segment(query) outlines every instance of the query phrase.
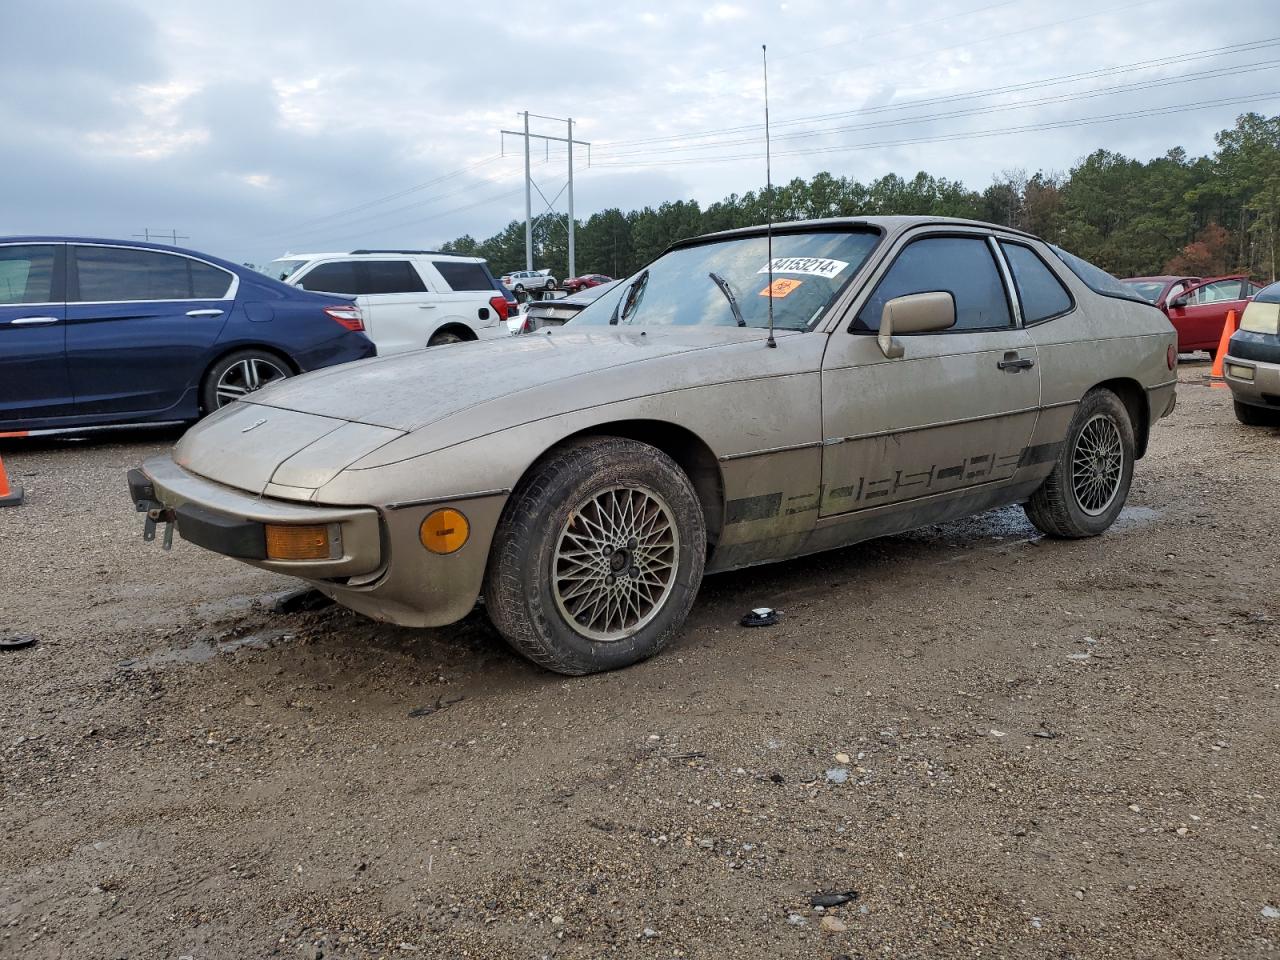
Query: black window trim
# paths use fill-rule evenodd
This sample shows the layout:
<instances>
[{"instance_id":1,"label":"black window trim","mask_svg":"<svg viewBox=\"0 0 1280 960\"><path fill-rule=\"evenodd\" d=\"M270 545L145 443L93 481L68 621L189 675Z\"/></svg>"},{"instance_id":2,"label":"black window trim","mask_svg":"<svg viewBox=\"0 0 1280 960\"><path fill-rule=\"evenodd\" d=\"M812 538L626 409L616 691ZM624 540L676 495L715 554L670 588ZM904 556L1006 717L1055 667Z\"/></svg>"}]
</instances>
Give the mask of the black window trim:
<instances>
[{"instance_id":1,"label":"black window trim","mask_svg":"<svg viewBox=\"0 0 1280 960\"><path fill-rule=\"evenodd\" d=\"M67 289L67 245L65 241L9 241L0 243L0 247L26 247L49 246L54 248L54 259L52 269L51 295L55 298L48 301L21 303L0 303L0 308L21 308L43 306L65 306Z\"/></svg>"},{"instance_id":2,"label":"black window trim","mask_svg":"<svg viewBox=\"0 0 1280 960\"><path fill-rule=\"evenodd\" d=\"M923 239L946 238L960 238L984 241L996 271L1000 277L1012 323L1008 325L963 328L955 325L945 330L895 334L902 337L948 335L958 335L972 333L1005 332L1022 328L1021 311L1009 277L1005 274L1006 266L998 251L992 249L996 236L990 231L979 228L965 229L943 227L939 228L926 227L922 229L906 232L903 236L904 242L894 250L889 251L883 269L872 285L864 288L866 296L858 295L853 302L858 308L852 312L845 331L851 334L877 336L879 330L860 330L853 327L862 308L871 298L902 255L909 246Z\"/></svg>"},{"instance_id":3,"label":"black window trim","mask_svg":"<svg viewBox=\"0 0 1280 960\"><path fill-rule=\"evenodd\" d=\"M104 305L131 303L181 303L223 301L235 301L241 279L238 274L203 258L182 252L125 244L72 241L65 241L66 253L65 289L67 306ZM227 291L220 297L194 297L155 299L110 300L92 301L78 299L79 291L78 265L73 250L80 247L134 250L141 252L172 256L205 264L229 275L232 279Z\"/></svg>"},{"instance_id":4,"label":"black window trim","mask_svg":"<svg viewBox=\"0 0 1280 960\"><path fill-rule=\"evenodd\" d=\"M1024 239L1000 235L993 235L993 241L1002 264L1008 272L1007 281L1017 300L1019 325L1024 329L1041 325L1071 314L1078 308L1078 303L1067 282L1039 252L1033 245ZM1038 320L1028 322L1022 309L1021 298L1012 269L1001 247L1005 244L1017 245L1030 251L1046 268L1066 293L1070 304L1068 308L1054 315Z\"/></svg>"}]
</instances>

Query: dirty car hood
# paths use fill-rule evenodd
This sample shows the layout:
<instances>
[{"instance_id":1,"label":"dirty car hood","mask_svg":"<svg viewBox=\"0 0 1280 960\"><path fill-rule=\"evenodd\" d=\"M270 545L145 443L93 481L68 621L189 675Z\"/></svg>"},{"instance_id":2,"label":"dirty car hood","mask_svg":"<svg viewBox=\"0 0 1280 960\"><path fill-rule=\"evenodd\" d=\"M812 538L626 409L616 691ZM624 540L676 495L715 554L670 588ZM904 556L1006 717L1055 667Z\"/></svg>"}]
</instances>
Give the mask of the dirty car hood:
<instances>
[{"instance_id":1,"label":"dirty car hood","mask_svg":"<svg viewBox=\"0 0 1280 960\"><path fill-rule=\"evenodd\" d=\"M613 368L764 337L762 330L715 327L698 331L649 333L607 330L578 333L563 327L550 335L531 335L452 345L329 368L303 377L284 381L253 394L251 404L409 432L483 404L560 381L573 390L578 378Z\"/></svg>"}]
</instances>

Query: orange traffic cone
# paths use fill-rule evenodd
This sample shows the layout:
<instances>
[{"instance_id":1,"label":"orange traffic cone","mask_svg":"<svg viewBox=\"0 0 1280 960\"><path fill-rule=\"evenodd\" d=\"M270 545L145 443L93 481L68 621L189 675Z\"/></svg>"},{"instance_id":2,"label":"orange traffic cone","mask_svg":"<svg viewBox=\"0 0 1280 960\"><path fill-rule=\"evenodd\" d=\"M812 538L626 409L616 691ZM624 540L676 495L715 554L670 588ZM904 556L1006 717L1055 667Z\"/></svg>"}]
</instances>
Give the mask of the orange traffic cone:
<instances>
[{"instance_id":1,"label":"orange traffic cone","mask_svg":"<svg viewBox=\"0 0 1280 960\"><path fill-rule=\"evenodd\" d=\"M22 504L24 497L23 488L19 485L10 485L3 463L0 457L0 507L15 506Z\"/></svg>"},{"instance_id":2,"label":"orange traffic cone","mask_svg":"<svg viewBox=\"0 0 1280 960\"><path fill-rule=\"evenodd\" d=\"M1230 310L1227 314L1217 350L1215 354L1210 376L1216 379L1224 379L1224 360L1228 350L1231 337L1238 328L1236 310Z\"/></svg>"}]
</instances>

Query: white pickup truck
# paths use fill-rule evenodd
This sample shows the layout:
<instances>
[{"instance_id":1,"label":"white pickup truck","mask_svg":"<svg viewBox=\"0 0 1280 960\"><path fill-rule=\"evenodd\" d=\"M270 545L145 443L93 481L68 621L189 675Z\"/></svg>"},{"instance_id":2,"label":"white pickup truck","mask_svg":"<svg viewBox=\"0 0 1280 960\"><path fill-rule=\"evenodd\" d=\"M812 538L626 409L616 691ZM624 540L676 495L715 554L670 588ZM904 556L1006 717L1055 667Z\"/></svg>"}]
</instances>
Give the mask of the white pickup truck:
<instances>
[{"instance_id":1,"label":"white pickup truck","mask_svg":"<svg viewBox=\"0 0 1280 960\"><path fill-rule=\"evenodd\" d=\"M418 250L357 250L345 253L291 254L271 262L264 270L272 277L307 290L352 295L363 313L366 334L376 343L379 356L450 343L510 335L506 321L515 304L497 283L483 259Z\"/></svg>"}]
</instances>

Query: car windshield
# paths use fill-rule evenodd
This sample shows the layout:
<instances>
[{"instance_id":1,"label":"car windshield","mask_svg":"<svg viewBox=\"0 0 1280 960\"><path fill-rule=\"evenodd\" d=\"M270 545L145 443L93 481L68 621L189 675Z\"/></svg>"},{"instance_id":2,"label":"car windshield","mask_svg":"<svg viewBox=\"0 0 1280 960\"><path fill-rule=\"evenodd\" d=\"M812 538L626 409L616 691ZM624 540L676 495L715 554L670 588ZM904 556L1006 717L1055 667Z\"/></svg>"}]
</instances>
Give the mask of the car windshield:
<instances>
[{"instance_id":1,"label":"car windshield","mask_svg":"<svg viewBox=\"0 0 1280 960\"><path fill-rule=\"evenodd\" d=\"M1147 281L1125 280L1123 282L1146 301L1152 303L1157 302L1165 284L1161 281Z\"/></svg>"},{"instance_id":2,"label":"car windshield","mask_svg":"<svg viewBox=\"0 0 1280 960\"><path fill-rule=\"evenodd\" d=\"M773 238L772 287L770 283L767 238L763 235L730 238L684 247L665 254L632 279L619 283L570 322L573 326L617 324L655 326L737 325L740 313L741 325L760 328L768 327L768 304L773 301L776 329L806 330L821 316L839 292L858 271L880 238L872 231L825 231L776 233Z\"/></svg>"},{"instance_id":3,"label":"car windshield","mask_svg":"<svg viewBox=\"0 0 1280 960\"><path fill-rule=\"evenodd\" d=\"M266 265L262 272L274 279L282 281L286 280L309 261L302 259L277 259Z\"/></svg>"}]
</instances>

